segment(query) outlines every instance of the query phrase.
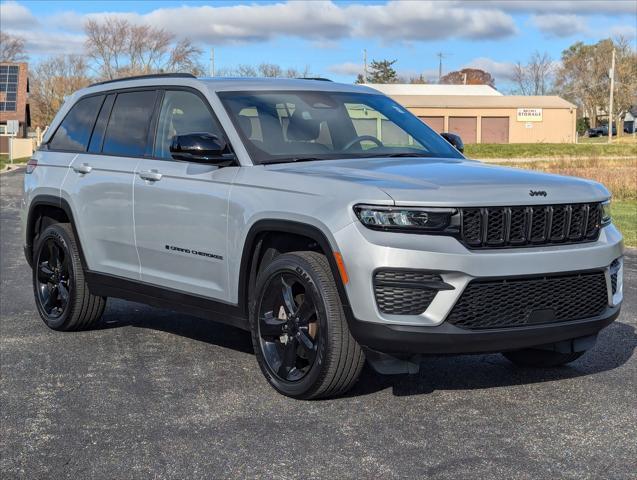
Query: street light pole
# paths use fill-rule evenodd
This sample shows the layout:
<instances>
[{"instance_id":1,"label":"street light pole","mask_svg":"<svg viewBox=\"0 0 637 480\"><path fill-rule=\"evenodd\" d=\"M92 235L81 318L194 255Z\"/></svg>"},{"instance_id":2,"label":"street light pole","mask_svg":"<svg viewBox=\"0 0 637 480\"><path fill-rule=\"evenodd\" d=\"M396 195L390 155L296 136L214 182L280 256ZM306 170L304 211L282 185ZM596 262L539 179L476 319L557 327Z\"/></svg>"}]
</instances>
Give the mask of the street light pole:
<instances>
[{"instance_id":1,"label":"street light pole","mask_svg":"<svg viewBox=\"0 0 637 480\"><path fill-rule=\"evenodd\" d=\"M612 137L613 115L613 107L614 85L614 81L615 59L615 49L614 47L612 53L611 68L609 72L610 80L610 92L609 105L608 138L608 143L612 143Z\"/></svg>"}]
</instances>

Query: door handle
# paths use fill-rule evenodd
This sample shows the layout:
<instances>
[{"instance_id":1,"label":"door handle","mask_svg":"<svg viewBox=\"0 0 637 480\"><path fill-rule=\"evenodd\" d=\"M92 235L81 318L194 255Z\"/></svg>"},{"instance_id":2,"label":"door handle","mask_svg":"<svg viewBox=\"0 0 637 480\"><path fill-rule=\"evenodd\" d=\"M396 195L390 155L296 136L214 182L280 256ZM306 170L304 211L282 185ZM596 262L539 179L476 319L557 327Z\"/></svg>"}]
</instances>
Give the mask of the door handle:
<instances>
[{"instance_id":1,"label":"door handle","mask_svg":"<svg viewBox=\"0 0 637 480\"><path fill-rule=\"evenodd\" d=\"M153 182L161 180L162 176L162 174L158 172L156 171L158 170L149 170L147 171L140 171L138 174L142 179Z\"/></svg>"},{"instance_id":2,"label":"door handle","mask_svg":"<svg viewBox=\"0 0 637 480\"><path fill-rule=\"evenodd\" d=\"M76 173L87 174L91 172L92 171L92 167L88 164L86 163L82 163L82 164L75 166L71 167Z\"/></svg>"}]
</instances>

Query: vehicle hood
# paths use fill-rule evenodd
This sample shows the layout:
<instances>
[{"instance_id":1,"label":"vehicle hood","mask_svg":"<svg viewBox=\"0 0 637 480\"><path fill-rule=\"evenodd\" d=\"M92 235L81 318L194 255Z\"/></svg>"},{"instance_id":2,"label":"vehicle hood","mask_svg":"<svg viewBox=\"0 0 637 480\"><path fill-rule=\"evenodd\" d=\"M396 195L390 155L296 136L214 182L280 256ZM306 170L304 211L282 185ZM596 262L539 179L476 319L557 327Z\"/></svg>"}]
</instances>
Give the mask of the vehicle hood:
<instances>
[{"instance_id":1,"label":"vehicle hood","mask_svg":"<svg viewBox=\"0 0 637 480\"><path fill-rule=\"evenodd\" d=\"M547 174L514 168L503 167L462 159L404 158L371 158L365 159L330 160L272 165L267 168L288 173L333 180L339 182L376 186L392 198L397 205L479 206L522 205L602 201L611 196L605 187L597 182L566 176Z\"/></svg>"}]
</instances>

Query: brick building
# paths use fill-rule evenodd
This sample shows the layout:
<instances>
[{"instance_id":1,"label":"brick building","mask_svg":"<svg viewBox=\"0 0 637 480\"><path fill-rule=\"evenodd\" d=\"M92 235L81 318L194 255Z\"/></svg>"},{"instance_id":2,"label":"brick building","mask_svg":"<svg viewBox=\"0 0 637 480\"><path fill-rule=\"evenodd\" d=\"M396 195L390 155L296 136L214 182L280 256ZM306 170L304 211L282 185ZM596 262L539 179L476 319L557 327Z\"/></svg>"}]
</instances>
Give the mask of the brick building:
<instances>
[{"instance_id":1,"label":"brick building","mask_svg":"<svg viewBox=\"0 0 637 480\"><path fill-rule=\"evenodd\" d=\"M29 85L28 74L28 67L27 63L0 63L0 135L7 133L7 121L16 120L19 122L19 130L17 136L22 137L26 137L28 128L30 124L30 110L28 100Z\"/></svg>"}]
</instances>

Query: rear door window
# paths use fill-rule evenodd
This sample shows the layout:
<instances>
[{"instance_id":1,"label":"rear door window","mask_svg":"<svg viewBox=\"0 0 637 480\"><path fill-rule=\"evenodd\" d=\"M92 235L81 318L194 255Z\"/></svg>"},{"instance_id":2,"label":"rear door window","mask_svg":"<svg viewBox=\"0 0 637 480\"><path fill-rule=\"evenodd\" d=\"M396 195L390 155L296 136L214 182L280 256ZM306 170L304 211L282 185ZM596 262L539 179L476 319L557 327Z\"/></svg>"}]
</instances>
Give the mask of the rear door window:
<instances>
[{"instance_id":1,"label":"rear door window","mask_svg":"<svg viewBox=\"0 0 637 480\"><path fill-rule=\"evenodd\" d=\"M49 143L49 148L56 150L63 150L77 152L82 152L86 151L96 118L104 99L104 95L99 95L81 99L73 106L60 125Z\"/></svg>"},{"instance_id":2,"label":"rear door window","mask_svg":"<svg viewBox=\"0 0 637 480\"><path fill-rule=\"evenodd\" d=\"M109 94L106 98L102 105L102 107L96 121L91 138L88 150L91 153L100 153L108 120L116 95L114 94Z\"/></svg>"},{"instance_id":3,"label":"rear door window","mask_svg":"<svg viewBox=\"0 0 637 480\"><path fill-rule=\"evenodd\" d=\"M156 91L137 91L117 94L105 134L102 153L125 156L143 156L146 150L149 126L155 105Z\"/></svg>"}]
</instances>

